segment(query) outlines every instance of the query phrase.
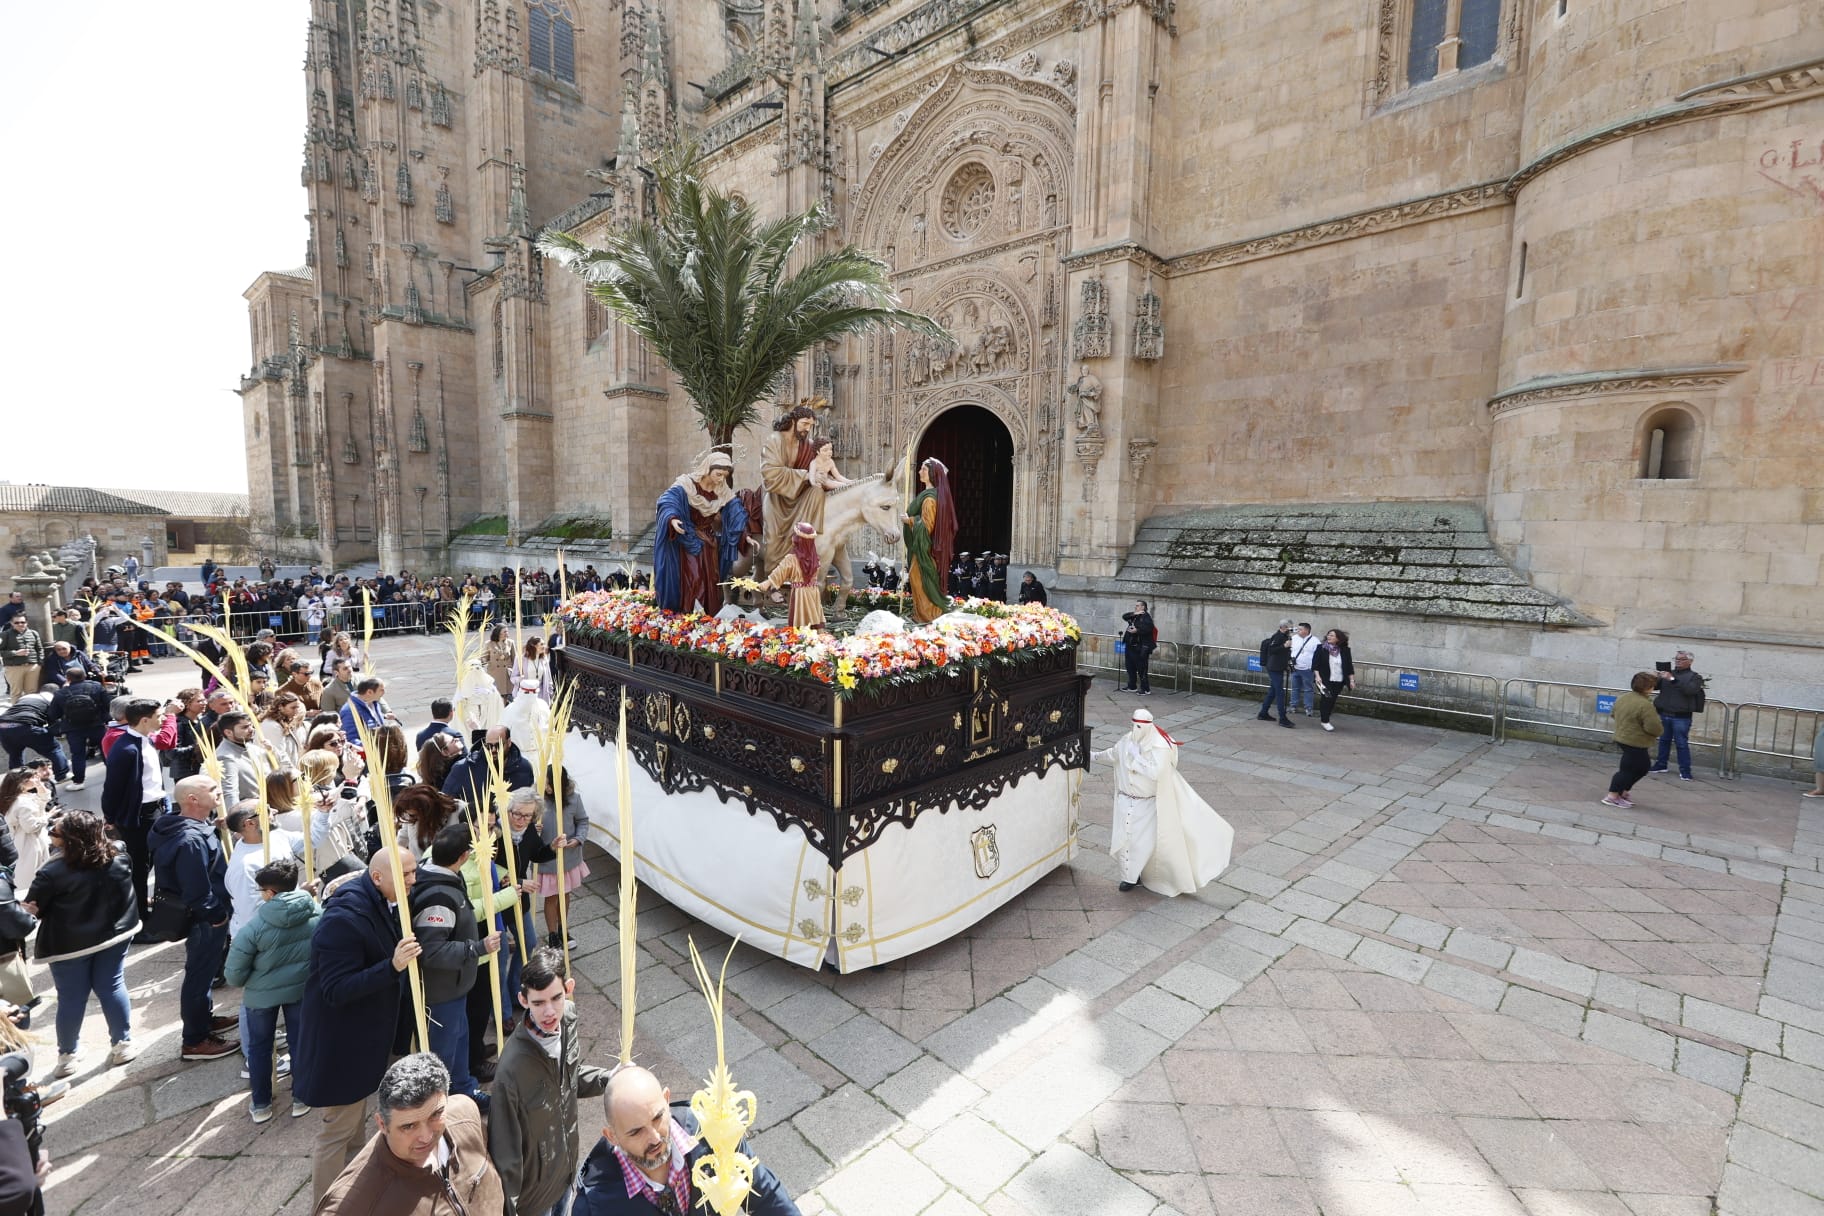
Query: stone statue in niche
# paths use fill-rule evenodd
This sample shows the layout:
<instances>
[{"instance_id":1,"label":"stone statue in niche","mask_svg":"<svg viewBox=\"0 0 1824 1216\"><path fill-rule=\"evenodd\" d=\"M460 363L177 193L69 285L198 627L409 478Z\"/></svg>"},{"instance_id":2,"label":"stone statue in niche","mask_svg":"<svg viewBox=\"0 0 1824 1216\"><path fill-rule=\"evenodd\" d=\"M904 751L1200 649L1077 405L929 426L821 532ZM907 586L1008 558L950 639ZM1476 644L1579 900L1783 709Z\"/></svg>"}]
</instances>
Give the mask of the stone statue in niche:
<instances>
[{"instance_id":1,"label":"stone statue in niche","mask_svg":"<svg viewBox=\"0 0 1824 1216\"><path fill-rule=\"evenodd\" d=\"M931 350L934 340L923 334L913 332L907 340L905 379L908 385L921 385L929 382L931 375Z\"/></svg>"},{"instance_id":2,"label":"stone statue in niche","mask_svg":"<svg viewBox=\"0 0 1824 1216\"><path fill-rule=\"evenodd\" d=\"M1074 403L1075 426L1087 435L1100 435L1099 425L1103 384L1085 365L1080 368L1080 374L1076 381L1066 386L1066 393Z\"/></svg>"}]
</instances>

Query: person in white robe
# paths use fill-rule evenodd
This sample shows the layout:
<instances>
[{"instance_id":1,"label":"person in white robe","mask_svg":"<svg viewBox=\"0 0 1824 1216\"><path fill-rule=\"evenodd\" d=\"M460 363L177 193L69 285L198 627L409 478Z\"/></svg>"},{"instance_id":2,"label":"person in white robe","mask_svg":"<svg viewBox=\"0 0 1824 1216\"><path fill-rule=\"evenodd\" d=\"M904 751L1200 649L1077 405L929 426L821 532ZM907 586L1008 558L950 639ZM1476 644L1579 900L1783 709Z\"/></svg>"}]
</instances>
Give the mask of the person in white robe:
<instances>
[{"instance_id":1,"label":"person in white robe","mask_svg":"<svg viewBox=\"0 0 1824 1216\"><path fill-rule=\"evenodd\" d=\"M490 729L500 722L504 703L493 676L485 669L480 658L471 658L459 684L456 709L459 721L467 732Z\"/></svg>"},{"instance_id":2,"label":"person in white robe","mask_svg":"<svg viewBox=\"0 0 1824 1216\"><path fill-rule=\"evenodd\" d=\"M505 708L500 715L498 724L509 728L511 738L536 773L541 762L540 745L545 733L549 728L552 712L550 705L539 694L538 682L530 677L520 681L518 695Z\"/></svg>"},{"instance_id":3,"label":"person in white robe","mask_svg":"<svg viewBox=\"0 0 1824 1216\"><path fill-rule=\"evenodd\" d=\"M1119 867L1121 891L1130 891L1141 885L1167 898L1196 891L1219 876L1228 865L1233 843L1234 829L1197 794L1177 770L1177 741L1156 725L1150 710L1135 709L1132 730L1109 748L1092 752L1091 760L1115 766L1116 790L1110 850Z\"/></svg>"}]
</instances>

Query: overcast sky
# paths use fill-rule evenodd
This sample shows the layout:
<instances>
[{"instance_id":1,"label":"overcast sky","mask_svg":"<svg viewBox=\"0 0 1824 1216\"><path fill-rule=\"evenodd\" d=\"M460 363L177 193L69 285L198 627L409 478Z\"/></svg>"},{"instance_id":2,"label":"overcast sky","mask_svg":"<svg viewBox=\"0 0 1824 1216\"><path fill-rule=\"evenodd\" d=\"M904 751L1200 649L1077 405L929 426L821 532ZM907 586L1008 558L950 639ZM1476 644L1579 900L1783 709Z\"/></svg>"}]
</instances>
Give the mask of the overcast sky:
<instances>
[{"instance_id":1,"label":"overcast sky","mask_svg":"<svg viewBox=\"0 0 1824 1216\"><path fill-rule=\"evenodd\" d=\"M247 485L239 399L233 390L252 360L243 292L261 270L296 267L304 261L306 197L299 179L306 111L303 70L309 0L194 0L176 7L139 0L91 0L87 3L9 5L13 55L0 79L0 140L9 164L0 202L7 282L0 296L1 481L245 491Z\"/></svg>"}]
</instances>

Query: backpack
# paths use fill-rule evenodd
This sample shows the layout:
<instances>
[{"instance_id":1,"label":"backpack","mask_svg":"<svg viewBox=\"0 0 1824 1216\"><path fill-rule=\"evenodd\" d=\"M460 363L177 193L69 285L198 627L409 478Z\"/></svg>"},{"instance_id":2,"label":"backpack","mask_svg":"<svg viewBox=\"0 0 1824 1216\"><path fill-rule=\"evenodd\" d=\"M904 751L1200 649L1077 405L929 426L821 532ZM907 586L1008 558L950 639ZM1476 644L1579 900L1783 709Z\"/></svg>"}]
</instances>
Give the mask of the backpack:
<instances>
[{"instance_id":1,"label":"backpack","mask_svg":"<svg viewBox=\"0 0 1824 1216\"><path fill-rule=\"evenodd\" d=\"M102 707L94 696L85 692L66 692L63 704L63 717L70 727L81 729L89 728L100 723L103 718Z\"/></svg>"}]
</instances>

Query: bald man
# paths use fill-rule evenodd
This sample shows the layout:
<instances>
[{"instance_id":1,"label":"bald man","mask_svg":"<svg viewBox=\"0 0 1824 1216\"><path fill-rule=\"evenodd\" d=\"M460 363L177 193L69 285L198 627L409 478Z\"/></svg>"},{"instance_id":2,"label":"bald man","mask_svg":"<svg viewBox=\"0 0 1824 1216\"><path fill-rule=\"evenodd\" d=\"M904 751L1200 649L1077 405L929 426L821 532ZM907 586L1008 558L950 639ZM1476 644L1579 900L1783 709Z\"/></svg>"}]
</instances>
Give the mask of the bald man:
<instances>
[{"instance_id":1,"label":"bald man","mask_svg":"<svg viewBox=\"0 0 1824 1216\"><path fill-rule=\"evenodd\" d=\"M188 910L185 963L180 992L182 1035L180 1058L185 1061L207 1061L236 1054L238 1044L224 1035L239 1022L235 1015L215 1015L210 986L223 961L232 902L226 886L226 861L215 825L221 803L219 782L207 775L194 775L177 782L173 790L174 812L159 815L148 831L158 899L162 902L175 895Z\"/></svg>"},{"instance_id":2,"label":"bald man","mask_svg":"<svg viewBox=\"0 0 1824 1216\"><path fill-rule=\"evenodd\" d=\"M690 1177L696 1161L710 1153L708 1144L697 1140L698 1124L685 1102L672 1104L670 1092L646 1069L629 1064L610 1078L605 1096L608 1124L584 1165L570 1216L652 1216L654 1212L683 1216L696 1212L701 1196ZM765 1163L757 1163L745 1209L748 1216L800 1216L800 1210ZM739 1151L752 1153L745 1141Z\"/></svg>"}]
</instances>

